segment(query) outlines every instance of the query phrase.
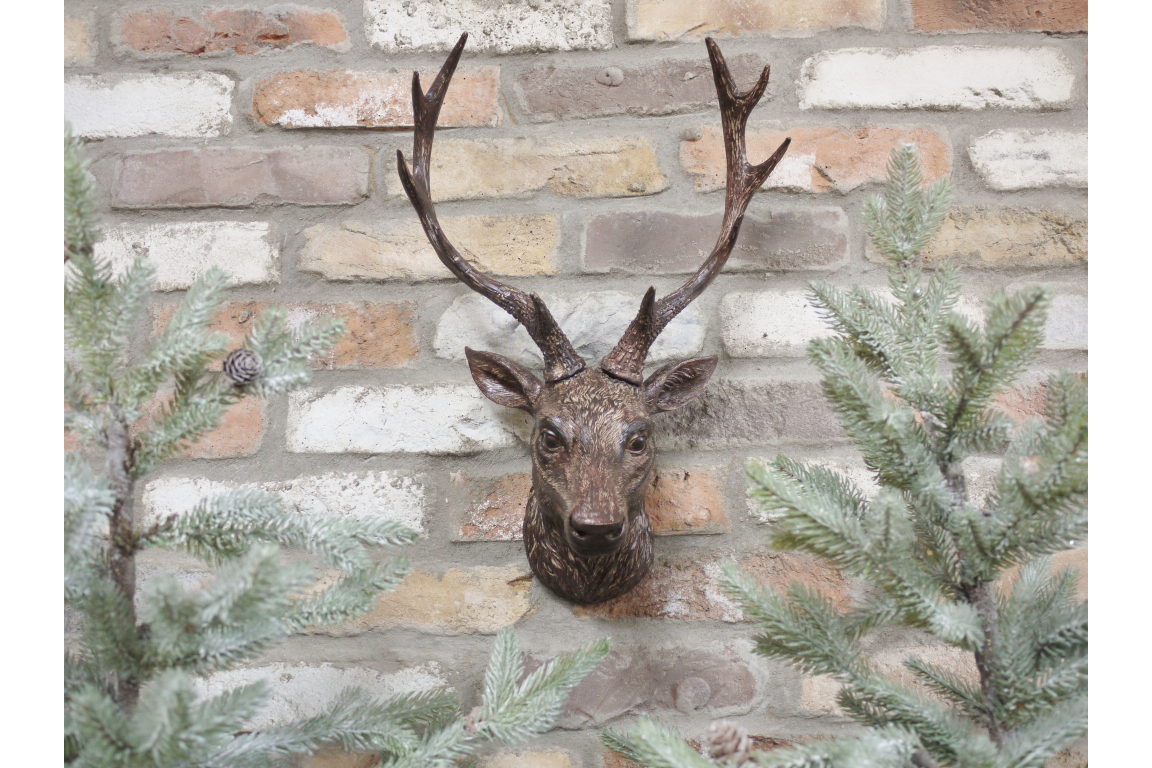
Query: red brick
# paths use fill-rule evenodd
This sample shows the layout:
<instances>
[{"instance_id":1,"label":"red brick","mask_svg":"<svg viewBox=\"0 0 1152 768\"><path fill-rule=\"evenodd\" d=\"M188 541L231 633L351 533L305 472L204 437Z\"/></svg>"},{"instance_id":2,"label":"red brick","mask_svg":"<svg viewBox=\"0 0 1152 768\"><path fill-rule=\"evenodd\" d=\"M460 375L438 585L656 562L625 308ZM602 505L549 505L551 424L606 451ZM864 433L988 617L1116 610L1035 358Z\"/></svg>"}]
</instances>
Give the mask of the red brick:
<instances>
[{"instance_id":1,"label":"red brick","mask_svg":"<svg viewBox=\"0 0 1152 768\"><path fill-rule=\"evenodd\" d=\"M1018 423L1022 423L1032 418L1044 418L1045 414L1047 394L1047 384L1045 380L1032 384L1020 384L1010 390L1001 393L997 396L993 407L1001 411ZM1087 383L1087 373L1078 373L1081 380Z\"/></svg>"},{"instance_id":2,"label":"red brick","mask_svg":"<svg viewBox=\"0 0 1152 768\"><path fill-rule=\"evenodd\" d=\"M290 128L331 127L412 127L411 73L402 73L336 71L332 72L299 71L275 75L258 83L253 98L252 118L259 123ZM496 67L484 67L456 72L438 121L437 127L498 126L502 119L499 97L500 70ZM434 73L428 73L428 79L421 82L430 83Z\"/></svg>"},{"instance_id":3,"label":"red brick","mask_svg":"<svg viewBox=\"0 0 1152 768\"><path fill-rule=\"evenodd\" d=\"M646 507L657 535L672 535L726 533L732 528L724 508L721 488L713 473L706 470L669 470L659 472L646 497ZM522 541L522 525L531 485L531 475L527 473L512 474L490 480L473 479L461 473L454 473L453 480L459 491L457 506L465 507L464 519L457 535L457 541Z\"/></svg>"},{"instance_id":4,"label":"red brick","mask_svg":"<svg viewBox=\"0 0 1152 768\"><path fill-rule=\"evenodd\" d=\"M264 412L263 401L258 398L246 398L227 410L220 427L204 435L200 441L188 449L184 455L188 458L227 458L251 455L257 451L261 443L264 430Z\"/></svg>"},{"instance_id":5,"label":"red brick","mask_svg":"<svg viewBox=\"0 0 1152 768\"><path fill-rule=\"evenodd\" d=\"M416 358L419 352L412 323L415 304L390 302L322 303L290 304L288 319L290 324L336 317L344 319L346 332L327 357L314 362L313 368L340 369L376 369L402 366ZM259 315L269 306L265 301L228 302L217 313L210 327L212 331L228 336L230 349L240 347ZM152 307L153 334L158 334L172 317L175 305ZM212 370L221 370L221 361L212 363Z\"/></svg>"},{"instance_id":6,"label":"red brick","mask_svg":"<svg viewBox=\"0 0 1152 768\"><path fill-rule=\"evenodd\" d=\"M910 0L914 29L929 32L979 31L1031 31L1064 32L1088 31L1088 0L996 0L992 2L974 2L970 0Z\"/></svg>"},{"instance_id":7,"label":"red brick","mask_svg":"<svg viewBox=\"0 0 1152 768\"><path fill-rule=\"evenodd\" d=\"M263 51L284 49L302 44L318 45L342 52L349 50L350 44L339 13L291 6L278 6L267 11L216 8L203 10L197 15L184 15L160 9L148 9L129 13L122 18L119 29L120 48L142 54L187 54L194 55L228 53L251 54Z\"/></svg>"},{"instance_id":8,"label":"red brick","mask_svg":"<svg viewBox=\"0 0 1152 768\"><path fill-rule=\"evenodd\" d=\"M601 619L631 619L640 618L663 619L743 621L742 611L720 593L715 580L721 575L717 562L702 560L686 560L676 561L657 555L657 561L643 581L631 592L609 601L594 605L573 607L577 616ZM794 580L819 590L841 610L849 608L851 583L843 574L815 557L803 553L783 552L769 552L743 557L738 566L762 584L784 592Z\"/></svg>"},{"instance_id":9,"label":"red brick","mask_svg":"<svg viewBox=\"0 0 1152 768\"><path fill-rule=\"evenodd\" d=\"M125 208L210 207L237 207L285 204L314 205L348 205L360 202L368 197L370 157L359 148L313 146L305 148L254 149L226 148L167 150L127 154L118 159L112 187L113 207Z\"/></svg>"},{"instance_id":10,"label":"red brick","mask_svg":"<svg viewBox=\"0 0 1152 768\"><path fill-rule=\"evenodd\" d=\"M848 192L864 185L883 182L886 177L886 166L892 149L899 141L914 142L919 146L926 180L933 181L950 173L952 165L951 144L941 131L932 128L893 126L866 126L859 128L819 127L795 127L787 130L775 129L750 130L747 135L747 151L750 162L762 162L789 136L792 142L782 162L768 179L764 188L779 188L812 192ZM724 188L725 179L725 159L721 129L717 124L703 127L700 139L682 141L680 151L681 166L694 178L697 192L707 192Z\"/></svg>"}]
</instances>

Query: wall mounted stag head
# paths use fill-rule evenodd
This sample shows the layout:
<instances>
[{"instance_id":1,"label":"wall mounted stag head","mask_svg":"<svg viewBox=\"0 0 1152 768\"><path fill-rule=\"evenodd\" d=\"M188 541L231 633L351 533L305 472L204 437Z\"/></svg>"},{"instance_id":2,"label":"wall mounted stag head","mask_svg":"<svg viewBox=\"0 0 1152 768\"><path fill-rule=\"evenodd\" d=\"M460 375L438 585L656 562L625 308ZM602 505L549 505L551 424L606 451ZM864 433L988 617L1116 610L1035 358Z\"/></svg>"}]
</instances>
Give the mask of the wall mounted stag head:
<instances>
[{"instance_id":1,"label":"wall mounted stag head","mask_svg":"<svg viewBox=\"0 0 1152 768\"><path fill-rule=\"evenodd\" d=\"M535 419L531 442L533 477L523 530L528 560L535 575L554 592L580 603L598 603L629 591L644 577L652 562L653 531L644 507L645 493L652 479L655 453L651 419L657 413L682 407L701 394L717 363L715 355L665 365L645 379L642 374L649 348L669 322L705 290L724 265L734 245L748 202L784 155L789 143L786 139L768 160L756 166L747 163L744 132L748 116L764 92L770 75L766 67L752 91L741 93L735 88L721 52L713 39L706 40L720 105L727 165L725 210L719 241L697 273L676 291L656 301L654 287L645 293L638 313L614 349L595 367L587 367L539 297L491 279L464 260L440 228L430 194L430 162L434 131L440 109L468 36L463 34L425 95L414 73L413 98L415 132L412 171L398 151L398 171L405 190L438 257L458 279L518 319L541 350L544 362L543 380L523 366L498 354L465 349L471 373L481 392L496 403L529 412Z\"/></svg>"}]
</instances>

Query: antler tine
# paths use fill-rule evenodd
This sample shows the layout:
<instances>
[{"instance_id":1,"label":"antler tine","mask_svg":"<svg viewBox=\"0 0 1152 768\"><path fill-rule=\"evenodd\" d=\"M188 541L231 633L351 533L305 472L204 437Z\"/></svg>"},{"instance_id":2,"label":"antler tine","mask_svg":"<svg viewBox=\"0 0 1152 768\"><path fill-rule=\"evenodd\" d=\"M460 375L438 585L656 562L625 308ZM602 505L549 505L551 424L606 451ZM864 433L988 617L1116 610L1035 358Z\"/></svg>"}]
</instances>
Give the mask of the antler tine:
<instances>
[{"instance_id":1,"label":"antler tine","mask_svg":"<svg viewBox=\"0 0 1152 768\"><path fill-rule=\"evenodd\" d=\"M611 353L602 360L601 369L613 376L637 385L642 382L643 368L650 346L669 322L706 289L725 264L735 244L745 211L752 197L783 157L790 143L789 138L763 163L754 166L747 161L745 133L748 117L762 96L768 84L770 68L766 66L753 89L742 93L736 88L719 47L712 38L706 40L720 106L727 168L725 207L721 232L714 248L699 270L677 290L653 303L654 289L650 288L637 315Z\"/></svg>"},{"instance_id":2,"label":"antler tine","mask_svg":"<svg viewBox=\"0 0 1152 768\"><path fill-rule=\"evenodd\" d=\"M557 381L571 376L584 369L584 362L560 328L542 300L534 293L527 293L490 278L467 262L447 238L438 221L430 194L430 161L436 122L451 79L467 39L464 32L455 46L426 94L421 89L418 72L413 77L414 148L413 153L414 170L410 171L402 151L397 150L397 166L402 185L419 218L429 240L442 263L465 285L484 296L506 311L522 324L540 349L544 359L544 376L546 381Z\"/></svg>"}]
</instances>

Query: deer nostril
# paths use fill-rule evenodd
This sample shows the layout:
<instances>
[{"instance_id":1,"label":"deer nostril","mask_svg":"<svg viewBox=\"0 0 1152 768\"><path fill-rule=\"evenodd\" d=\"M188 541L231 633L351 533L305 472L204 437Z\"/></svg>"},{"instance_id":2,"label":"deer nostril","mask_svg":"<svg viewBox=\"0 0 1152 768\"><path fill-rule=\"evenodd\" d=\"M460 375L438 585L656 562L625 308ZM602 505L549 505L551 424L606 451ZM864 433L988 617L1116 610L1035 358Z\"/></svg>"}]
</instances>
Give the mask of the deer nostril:
<instances>
[{"instance_id":1,"label":"deer nostril","mask_svg":"<svg viewBox=\"0 0 1152 768\"><path fill-rule=\"evenodd\" d=\"M625 525L624 521L606 524L581 523L574 518L571 522L571 529L574 536L579 539L585 539L591 537L603 538L611 541L620 537L623 533Z\"/></svg>"}]
</instances>

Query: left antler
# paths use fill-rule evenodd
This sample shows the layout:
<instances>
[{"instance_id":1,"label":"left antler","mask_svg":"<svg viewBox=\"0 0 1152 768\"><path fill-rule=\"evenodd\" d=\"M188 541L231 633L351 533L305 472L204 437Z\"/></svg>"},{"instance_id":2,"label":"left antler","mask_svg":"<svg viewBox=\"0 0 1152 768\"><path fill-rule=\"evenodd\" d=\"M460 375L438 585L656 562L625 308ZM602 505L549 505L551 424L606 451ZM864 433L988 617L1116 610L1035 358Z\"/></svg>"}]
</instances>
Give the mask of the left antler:
<instances>
[{"instance_id":1,"label":"left antler","mask_svg":"<svg viewBox=\"0 0 1152 768\"><path fill-rule=\"evenodd\" d=\"M654 288L649 288L644 297L639 312L611 353L601 360L601 368L610 375L636 385L642 384L644 364L652 344L667 324L704 291L725 264L735 244L743 217L750 200L782 158L790 143L790 138L785 140L769 159L758 165L750 165L746 155L745 129L748 118L767 87L771 68L766 67L752 91L741 93L736 89L724 59L715 41L709 37L706 41L720 105L727 167L725 210L720 236L712 252L696 274L677 290L656 302Z\"/></svg>"},{"instance_id":2,"label":"left antler","mask_svg":"<svg viewBox=\"0 0 1152 768\"><path fill-rule=\"evenodd\" d=\"M430 192L430 159L436 122L451 79L467 39L464 32L426 94L421 89L418 73L413 74L414 150L413 157L414 171L410 172L402 152L397 150L398 171L406 193L420 220L428 238L441 261L461 282L492 301L510 314L523 325L543 354L545 380L551 382L567 378L584 369L584 362L560 328L539 296L504 284L489 277L468 263L447 238L438 222Z\"/></svg>"}]
</instances>

